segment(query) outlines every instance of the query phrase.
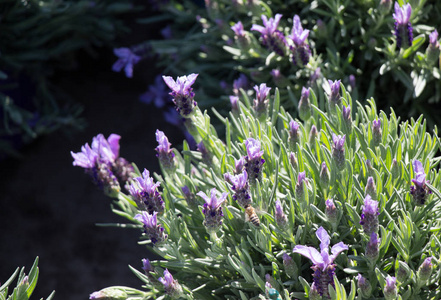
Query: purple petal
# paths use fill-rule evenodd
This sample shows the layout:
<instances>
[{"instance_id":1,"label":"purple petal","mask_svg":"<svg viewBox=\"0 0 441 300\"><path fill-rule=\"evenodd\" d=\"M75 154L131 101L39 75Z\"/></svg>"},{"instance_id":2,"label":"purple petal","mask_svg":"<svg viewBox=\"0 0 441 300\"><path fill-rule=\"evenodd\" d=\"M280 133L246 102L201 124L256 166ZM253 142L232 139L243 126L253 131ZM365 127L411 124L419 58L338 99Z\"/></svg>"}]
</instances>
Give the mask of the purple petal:
<instances>
[{"instance_id":1,"label":"purple petal","mask_svg":"<svg viewBox=\"0 0 441 300\"><path fill-rule=\"evenodd\" d=\"M319 227L319 229L317 229L316 234L317 238L321 241L320 248L322 252L323 252L325 249L327 253L330 243L330 237L326 230L322 227Z\"/></svg>"},{"instance_id":2,"label":"purple petal","mask_svg":"<svg viewBox=\"0 0 441 300\"><path fill-rule=\"evenodd\" d=\"M413 165L414 171L416 174L421 173L425 173L424 168L421 162L417 160L414 160Z\"/></svg>"},{"instance_id":3,"label":"purple petal","mask_svg":"<svg viewBox=\"0 0 441 300\"><path fill-rule=\"evenodd\" d=\"M179 87L178 85L171 76L162 76L162 77L164 81L167 85L172 91L179 91Z\"/></svg>"},{"instance_id":4,"label":"purple petal","mask_svg":"<svg viewBox=\"0 0 441 300\"><path fill-rule=\"evenodd\" d=\"M323 266L324 263L322 255L314 248L301 245L296 245L293 250L293 253L297 253L302 255L306 257L311 260L313 264Z\"/></svg>"},{"instance_id":5,"label":"purple petal","mask_svg":"<svg viewBox=\"0 0 441 300\"><path fill-rule=\"evenodd\" d=\"M108 138L107 140L113 153L115 157L119 157L119 150L120 148L119 141L121 137L122 136L115 134L111 134Z\"/></svg>"},{"instance_id":6,"label":"purple petal","mask_svg":"<svg viewBox=\"0 0 441 300\"><path fill-rule=\"evenodd\" d=\"M342 242L340 242L332 246L331 251L332 255L331 256L331 262L333 262L338 255L342 252L349 249L347 245Z\"/></svg>"}]
</instances>

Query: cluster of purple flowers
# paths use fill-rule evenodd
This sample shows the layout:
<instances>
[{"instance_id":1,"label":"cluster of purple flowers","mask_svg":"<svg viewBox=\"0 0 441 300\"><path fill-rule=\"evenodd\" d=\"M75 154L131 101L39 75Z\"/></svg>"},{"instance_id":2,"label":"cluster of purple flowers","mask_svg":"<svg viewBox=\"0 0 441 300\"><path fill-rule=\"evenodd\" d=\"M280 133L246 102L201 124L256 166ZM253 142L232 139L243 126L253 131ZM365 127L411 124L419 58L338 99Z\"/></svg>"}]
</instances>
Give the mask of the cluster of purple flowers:
<instances>
[{"instance_id":1,"label":"cluster of purple flowers","mask_svg":"<svg viewBox=\"0 0 441 300\"><path fill-rule=\"evenodd\" d=\"M243 173L238 174L234 176L229 174L229 173L224 174L224 176L225 180L231 184L232 184L232 190L234 191L234 195L231 197L243 208L244 208L251 204L252 200L251 199L248 181L248 174L246 170L243 170Z\"/></svg>"},{"instance_id":2,"label":"cluster of purple flowers","mask_svg":"<svg viewBox=\"0 0 441 300\"><path fill-rule=\"evenodd\" d=\"M287 42L282 32L279 30L277 28L282 17L282 14L276 14L274 18L268 19L266 15L262 15L261 18L264 26L253 24L251 30L257 31L261 33L262 43L265 47L281 56L285 56Z\"/></svg>"},{"instance_id":3,"label":"cluster of purple flowers","mask_svg":"<svg viewBox=\"0 0 441 300\"><path fill-rule=\"evenodd\" d=\"M164 211L165 205L162 199L161 195L157 189L161 183L158 182L154 183L154 179L150 177L149 171L145 169L143 172L141 177L136 177L133 181L129 187L129 191L131 195L149 214L153 214L155 211L160 213Z\"/></svg>"},{"instance_id":4,"label":"cluster of purple flowers","mask_svg":"<svg viewBox=\"0 0 441 300\"><path fill-rule=\"evenodd\" d=\"M125 159L119 156L119 141L121 137L116 134L111 134L107 139L101 134L100 134L93 138L91 147L87 143L81 147L81 152L76 153L71 152L72 157L74 158L73 165L75 166L79 166L85 169L85 172L91 176L94 183L98 185L107 195L115 196L120 190L120 184L118 179L124 184L131 180L133 178L134 172L133 166Z\"/></svg>"},{"instance_id":5,"label":"cluster of purple flowers","mask_svg":"<svg viewBox=\"0 0 441 300\"><path fill-rule=\"evenodd\" d=\"M265 151L261 151L261 142L252 138L248 138L245 142L247 154L244 159L246 160L245 167L248 175L249 181L252 185L257 180L261 179L262 174L261 170L265 161L262 157Z\"/></svg>"},{"instance_id":6,"label":"cluster of purple flowers","mask_svg":"<svg viewBox=\"0 0 441 300\"><path fill-rule=\"evenodd\" d=\"M176 167L175 168L175 163L174 159L175 155L170 147L171 145L168 140L168 139L162 131L158 130L156 132L156 139L158 143L158 147L156 147L157 155L158 158L160 163L166 171L174 171Z\"/></svg>"},{"instance_id":7,"label":"cluster of purple flowers","mask_svg":"<svg viewBox=\"0 0 441 300\"><path fill-rule=\"evenodd\" d=\"M293 252L300 254L311 260L314 265L310 268L314 271L313 278L313 283L311 287L311 292L316 293L326 299L331 299L328 290L328 285L331 284L334 288L334 281L333 277L335 272L335 266L334 261L341 252L348 250L348 246L341 242L340 242L331 247L331 255L329 255L330 236L322 226L316 230L316 235L320 242L320 252L315 248L302 245L298 245L294 247Z\"/></svg>"},{"instance_id":8,"label":"cluster of purple flowers","mask_svg":"<svg viewBox=\"0 0 441 300\"><path fill-rule=\"evenodd\" d=\"M157 222L157 216L158 212L154 211L152 215L144 210L141 214L137 214L134 218L139 221L143 223L144 231L151 241L153 245L157 245L165 241L168 237L166 233L164 228Z\"/></svg>"},{"instance_id":9,"label":"cluster of purple flowers","mask_svg":"<svg viewBox=\"0 0 441 300\"><path fill-rule=\"evenodd\" d=\"M202 211L205 217L203 224L206 228L208 232L215 232L219 230L222 225L222 220L223 214L222 209L222 205L229 193L222 193L221 197L217 199L216 192L216 188L212 188L210 198L205 193L201 191L196 194L205 200Z\"/></svg>"},{"instance_id":10,"label":"cluster of purple flowers","mask_svg":"<svg viewBox=\"0 0 441 300\"><path fill-rule=\"evenodd\" d=\"M177 77L176 82L172 77L168 76L163 76L163 80L172 91L170 94L173 98L173 102L175 103L176 109L182 117L187 118L193 113L193 109L197 104L194 98L195 94L191 87L194 83L198 75L194 73L186 76Z\"/></svg>"},{"instance_id":11,"label":"cluster of purple flowers","mask_svg":"<svg viewBox=\"0 0 441 300\"><path fill-rule=\"evenodd\" d=\"M412 12L412 8L410 4L406 4L401 7L398 2L395 2L393 18L394 18L395 22L394 26L395 30L396 44L398 49L402 48L406 48L412 45L413 37L413 29L410 20Z\"/></svg>"}]
</instances>

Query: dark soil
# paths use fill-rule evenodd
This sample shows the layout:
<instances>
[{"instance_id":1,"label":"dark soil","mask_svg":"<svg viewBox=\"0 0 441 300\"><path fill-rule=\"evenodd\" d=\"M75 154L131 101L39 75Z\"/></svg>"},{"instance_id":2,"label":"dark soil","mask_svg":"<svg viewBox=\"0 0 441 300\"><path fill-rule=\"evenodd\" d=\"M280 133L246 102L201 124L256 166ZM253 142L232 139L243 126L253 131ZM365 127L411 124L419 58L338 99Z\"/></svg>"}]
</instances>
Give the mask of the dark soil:
<instances>
[{"instance_id":1,"label":"dark soil","mask_svg":"<svg viewBox=\"0 0 441 300\"><path fill-rule=\"evenodd\" d=\"M73 167L70 151L79 152L82 144L91 142L93 136L102 133L107 137L111 133L122 135L120 155L128 160L136 163L141 171L145 168L157 173L159 168L154 149L157 145L155 138L156 129L163 130L175 147L184 139L177 128L165 123L159 110L138 101L139 95L145 91L159 70L152 68L152 61L145 61L136 66L133 79L127 79L124 74L111 72L111 67L115 59L111 49L100 49L98 58L87 56L80 57L79 67L76 71L56 73L56 82L71 96L86 107L83 116L89 124L85 131L74 133L70 139L61 133L55 133L40 139L20 150L23 155L22 159L7 159L0 162L0 183L1 195L0 226L2 230L0 241L0 282L6 281L16 268L25 266L28 272L36 256L39 256L40 277L32 299L46 298L52 290L56 290L55 299L69 300L88 299L90 293L109 286L118 285L141 288L141 283L129 269L128 265L141 269L141 258L152 257L145 247L137 244L141 230L96 226L96 223L124 223L125 219L112 213L110 207L111 201L90 180L80 167ZM157 33L157 28L140 27L118 45L126 45L144 41L152 30Z\"/></svg>"}]
</instances>

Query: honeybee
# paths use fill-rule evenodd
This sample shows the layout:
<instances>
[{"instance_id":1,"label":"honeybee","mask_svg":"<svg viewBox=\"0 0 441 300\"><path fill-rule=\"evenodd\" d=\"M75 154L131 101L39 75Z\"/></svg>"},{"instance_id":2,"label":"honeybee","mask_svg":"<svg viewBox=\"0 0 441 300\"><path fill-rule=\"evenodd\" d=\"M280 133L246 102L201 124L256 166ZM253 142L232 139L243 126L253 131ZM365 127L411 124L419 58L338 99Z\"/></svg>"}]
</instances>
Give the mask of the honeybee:
<instances>
[{"instance_id":1,"label":"honeybee","mask_svg":"<svg viewBox=\"0 0 441 300\"><path fill-rule=\"evenodd\" d=\"M251 222L254 226L259 227L260 227L260 220L254 208L249 204L248 203L245 207L245 214L246 220Z\"/></svg>"}]
</instances>

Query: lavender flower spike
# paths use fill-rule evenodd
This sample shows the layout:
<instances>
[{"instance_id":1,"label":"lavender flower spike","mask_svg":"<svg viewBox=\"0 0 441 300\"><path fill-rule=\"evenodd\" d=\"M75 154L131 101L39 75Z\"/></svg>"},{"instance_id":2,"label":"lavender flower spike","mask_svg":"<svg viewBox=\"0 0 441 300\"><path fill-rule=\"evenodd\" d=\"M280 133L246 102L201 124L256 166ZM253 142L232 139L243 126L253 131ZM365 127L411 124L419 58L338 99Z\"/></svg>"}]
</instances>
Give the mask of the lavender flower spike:
<instances>
[{"instance_id":1,"label":"lavender flower spike","mask_svg":"<svg viewBox=\"0 0 441 300\"><path fill-rule=\"evenodd\" d=\"M221 227L223 214L221 205L226 199L228 193L223 193L220 198L216 198L216 190L214 187L211 191L211 197L208 197L205 193L201 191L196 194L204 199L206 203L203 206L203 213L205 217L203 224L206 228L208 232L215 232Z\"/></svg>"},{"instance_id":2,"label":"lavender flower spike","mask_svg":"<svg viewBox=\"0 0 441 300\"><path fill-rule=\"evenodd\" d=\"M395 30L396 44L398 49L402 48L406 48L412 45L413 37L413 29L410 20L411 15L412 11L412 8L410 4L405 4L402 8L396 1L394 6L395 12L393 15L395 22L394 26Z\"/></svg>"},{"instance_id":3,"label":"lavender flower spike","mask_svg":"<svg viewBox=\"0 0 441 300\"><path fill-rule=\"evenodd\" d=\"M372 287L369 281L360 274L359 273L357 277L358 281L358 288L360 289L361 293L361 295L365 298L369 298L371 295L372 291Z\"/></svg>"},{"instance_id":4,"label":"lavender flower spike","mask_svg":"<svg viewBox=\"0 0 441 300\"><path fill-rule=\"evenodd\" d=\"M254 90L256 91L256 98L254 99L253 106L255 112L257 117L260 119L262 117L266 117L267 112L268 108L269 99L268 98L270 89L272 88L267 87L265 83L263 83L259 85L261 86L254 86Z\"/></svg>"},{"instance_id":5,"label":"lavender flower spike","mask_svg":"<svg viewBox=\"0 0 441 300\"><path fill-rule=\"evenodd\" d=\"M417 206L421 206L425 204L426 200L426 195L432 193L432 191L427 187L426 182L426 175L423 166L421 162L417 160L416 159L413 163L413 168L415 173L415 177L412 181L414 185L410 187L410 192L413 197L414 201Z\"/></svg>"},{"instance_id":6,"label":"lavender flower spike","mask_svg":"<svg viewBox=\"0 0 441 300\"><path fill-rule=\"evenodd\" d=\"M278 198L275 203L275 216L276 224L278 225L279 229L283 231L284 230L287 228L288 223L288 219L284 212L282 207L281 202Z\"/></svg>"},{"instance_id":7,"label":"lavender flower spike","mask_svg":"<svg viewBox=\"0 0 441 300\"><path fill-rule=\"evenodd\" d=\"M344 145L345 139L345 135L341 136L338 136L334 134L332 136L333 139L332 156L336 164L338 170L341 171L345 168L345 149Z\"/></svg>"},{"instance_id":8,"label":"lavender flower spike","mask_svg":"<svg viewBox=\"0 0 441 300\"><path fill-rule=\"evenodd\" d=\"M371 196L367 195L364 200L364 204L362 208L362 211L360 223L363 227L365 233L370 237L373 233L378 231L379 227L378 215L379 215L378 201L372 200Z\"/></svg>"},{"instance_id":9,"label":"lavender flower spike","mask_svg":"<svg viewBox=\"0 0 441 300\"><path fill-rule=\"evenodd\" d=\"M372 127L372 131L373 139L372 137L373 145L375 146L379 145L382 140L382 135L381 120L379 119L375 120L373 120Z\"/></svg>"},{"instance_id":10,"label":"lavender flower spike","mask_svg":"<svg viewBox=\"0 0 441 300\"><path fill-rule=\"evenodd\" d=\"M247 34L244 30L243 24L240 21L235 24L236 25L231 26L231 29L234 31L235 35L235 39L238 45L242 50L246 50L249 48L250 44L250 39L247 35Z\"/></svg>"},{"instance_id":11,"label":"lavender flower spike","mask_svg":"<svg viewBox=\"0 0 441 300\"><path fill-rule=\"evenodd\" d=\"M172 275L168 270L169 269L165 269L163 274L164 276L157 279L164 285L164 289L167 295L169 295L172 299L176 299L180 298L183 294L183 292L182 288L178 282L178 281L174 279Z\"/></svg>"},{"instance_id":12,"label":"lavender flower spike","mask_svg":"<svg viewBox=\"0 0 441 300\"><path fill-rule=\"evenodd\" d=\"M323 227L320 227L315 234L320 241L320 253L316 248L300 245L294 246L293 252L304 256L311 260L313 264L312 268L314 271L313 277L314 283L320 295L330 300L328 289L328 285L331 284L334 288L334 282L333 277L335 269L335 265L333 263L337 256L343 251L348 250L348 246L341 242L340 242L331 247L331 255L329 255L330 236Z\"/></svg>"},{"instance_id":13,"label":"lavender flower spike","mask_svg":"<svg viewBox=\"0 0 441 300\"><path fill-rule=\"evenodd\" d=\"M393 300L397 299L397 293L396 278L389 275L386 278L386 284L383 291L385 299L388 300Z\"/></svg>"},{"instance_id":14,"label":"lavender flower spike","mask_svg":"<svg viewBox=\"0 0 441 300\"><path fill-rule=\"evenodd\" d=\"M140 214L135 215L134 219L135 219L143 223L144 231L145 233L151 241L153 245L157 245L165 241L168 237L169 236L165 233L165 229L161 226L162 225L157 223L157 212L153 212L153 214L149 214L149 213L144 211Z\"/></svg>"},{"instance_id":15,"label":"lavender flower spike","mask_svg":"<svg viewBox=\"0 0 441 300\"><path fill-rule=\"evenodd\" d=\"M339 95L341 80L331 81L333 80L328 80L328 82L330 86L330 92L328 95L328 102L330 110L330 111L334 111L335 110L335 106L339 106L341 104L340 93Z\"/></svg>"},{"instance_id":16,"label":"lavender flower spike","mask_svg":"<svg viewBox=\"0 0 441 300\"><path fill-rule=\"evenodd\" d=\"M431 261L432 259L432 257L427 257L429 258L426 258L419 268L417 274L417 279L418 285L422 286L422 285L426 284L429 279L431 275L433 270L433 266Z\"/></svg>"},{"instance_id":17,"label":"lavender flower spike","mask_svg":"<svg viewBox=\"0 0 441 300\"><path fill-rule=\"evenodd\" d=\"M164 211L165 205L160 194L157 190L161 182L154 183L154 179L149 176L150 174L146 168L142 173L142 177L136 177L133 181L129 187L129 191L132 197L146 210L151 214L155 212L160 212Z\"/></svg>"},{"instance_id":18,"label":"lavender flower spike","mask_svg":"<svg viewBox=\"0 0 441 300\"><path fill-rule=\"evenodd\" d=\"M295 149L296 143L299 142L299 134L300 136L299 130L300 126L298 122L292 120L289 124L289 136L288 140L291 148L294 149Z\"/></svg>"},{"instance_id":19,"label":"lavender flower spike","mask_svg":"<svg viewBox=\"0 0 441 300\"><path fill-rule=\"evenodd\" d=\"M286 41L284 36L282 32L277 29L282 16L281 14L276 14L274 18L268 19L265 14L261 16L264 26L253 24L251 30L257 31L261 33L262 43L265 47L281 56L285 56L286 45Z\"/></svg>"},{"instance_id":20,"label":"lavender flower spike","mask_svg":"<svg viewBox=\"0 0 441 300\"><path fill-rule=\"evenodd\" d=\"M132 78L133 74L133 68L141 59L141 57L132 52L132 50L128 48L116 48L115 50L114 48L114 53L118 58L118 60L113 64L112 69L113 71L118 72L119 72L124 68L125 73L127 78Z\"/></svg>"},{"instance_id":21,"label":"lavender flower spike","mask_svg":"<svg viewBox=\"0 0 441 300\"><path fill-rule=\"evenodd\" d=\"M303 182L307 183L306 182L306 173L304 172L300 172L298 175L298 180L295 187L295 194L297 199L300 200L304 201L304 189Z\"/></svg>"},{"instance_id":22,"label":"lavender flower spike","mask_svg":"<svg viewBox=\"0 0 441 300\"><path fill-rule=\"evenodd\" d=\"M368 243L366 247L365 255L368 260L370 261L372 265L375 265L377 258L378 260L379 252L379 246L381 239L379 239L377 234L376 232L372 232Z\"/></svg>"},{"instance_id":23,"label":"lavender flower spike","mask_svg":"<svg viewBox=\"0 0 441 300\"><path fill-rule=\"evenodd\" d=\"M292 53L292 57L291 58L294 64L300 67L303 67L308 64L311 54L309 46L306 42L309 34L309 30L304 30L301 24L299 16L295 15L293 19L293 26L291 35L289 36L292 40L295 46L289 46Z\"/></svg>"},{"instance_id":24,"label":"lavender flower spike","mask_svg":"<svg viewBox=\"0 0 441 300\"><path fill-rule=\"evenodd\" d=\"M176 109L184 118L188 118L192 114L194 107L198 104L194 100L195 95L191 87L194 83L198 75L194 73L186 76L177 77L176 82L172 77L168 76L163 76L163 80L172 91L170 94L173 98L173 102L176 104Z\"/></svg>"},{"instance_id":25,"label":"lavender flower spike","mask_svg":"<svg viewBox=\"0 0 441 300\"><path fill-rule=\"evenodd\" d=\"M433 32L429 34L429 45L426 49L426 57L429 64L430 65L432 65L438 61L440 55L441 49L440 42L439 44L438 38L438 34L437 30L434 30Z\"/></svg>"},{"instance_id":26,"label":"lavender flower spike","mask_svg":"<svg viewBox=\"0 0 441 300\"><path fill-rule=\"evenodd\" d=\"M248 174L249 182L253 183L262 177L261 169L265 161L262 156L265 152L260 150L261 146L261 142L252 138L248 138L245 142L247 154L249 154L245 158L246 163L245 164L245 168Z\"/></svg>"},{"instance_id":27,"label":"lavender flower spike","mask_svg":"<svg viewBox=\"0 0 441 300\"><path fill-rule=\"evenodd\" d=\"M159 161L165 170L175 171L175 165L174 158L175 154L173 152L170 148L171 144L169 143L168 139L162 131L158 130L156 130L156 141L160 144L156 147L157 155L158 159L159 157Z\"/></svg>"},{"instance_id":28,"label":"lavender flower spike","mask_svg":"<svg viewBox=\"0 0 441 300\"><path fill-rule=\"evenodd\" d=\"M310 91L308 88L302 87L301 97L298 105L298 109L300 118L305 121L309 119L311 115L311 104L309 100Z\"/></svg>"},{"instance_id":29,"label":"lavender flower spike","mask_svg":"<svg viewBox=\"0 0 441 300\"><path fill-rule=\"evenodd\" d=\"M249 192L248 175L246 171L244 169L243 173L233 176L229 176L229 181L233 184L232 188L235 194L231 197L243 208L247 208L246 207L251 204L251 197Z\"/></svg>"}]
</instances>

